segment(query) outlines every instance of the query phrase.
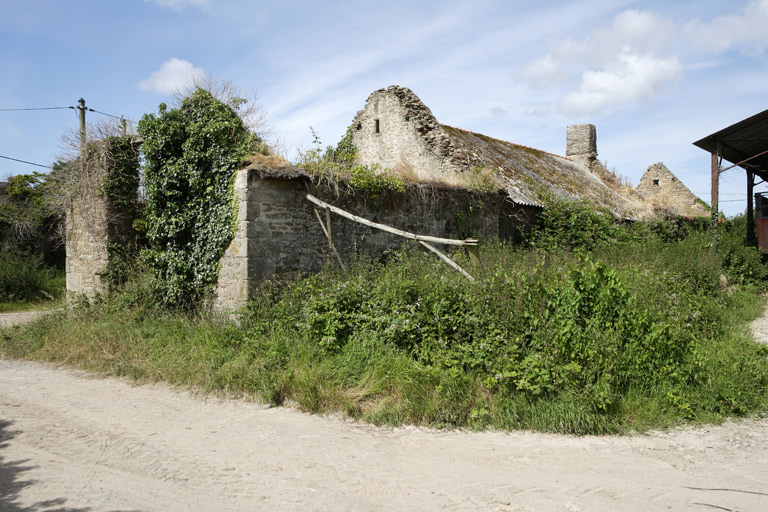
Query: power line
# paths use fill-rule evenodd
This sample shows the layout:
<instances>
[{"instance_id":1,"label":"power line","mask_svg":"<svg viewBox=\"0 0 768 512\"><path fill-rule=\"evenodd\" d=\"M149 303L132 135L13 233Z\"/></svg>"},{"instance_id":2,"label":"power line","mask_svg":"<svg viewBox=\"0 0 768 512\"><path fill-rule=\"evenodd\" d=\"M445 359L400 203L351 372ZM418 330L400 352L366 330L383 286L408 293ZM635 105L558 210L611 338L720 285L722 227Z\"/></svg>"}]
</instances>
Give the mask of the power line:
<instances>
[{"instance_id":1,"label":"power line","mask_svg":"<svg viewBox=\"0 0 768 512\"><path fill-rule=\"evenodd\" d=\"M71 109L76 110L76 107L72 106L62 106L58 107L48 107L26 108L0 108L0 112L23 111L31 111L52 110ZM122 119L123 117L110 114L90 108L87 108L88 111L96 113L117 119Z\"/></svg>"},{"instance_id":2,"label":"power line","mask_svg":"<svg viewBox=\"0 0 768 512\"><path fill-rule=\"evenodd\" d=\"M43 168L53 169L53 167L51 166L39 164L23 160L13 158L1 155L0 154L0 158L22 163L26 164Z\"/></svg>"},{"instance_id":3,"label":"power line","mask_svg":"<svg viewBox=\"0 0 768 512\"><path fill-rule=\"evenodd\" d=\"M117 119L123 119L122 117L116 116L110 114L95 110L91 108L88 108L88 111L97 113L110 117Z\"/></svg>"},{"instance_id":4,"label":"power line","mask_svg":"<svg viewBox=\"0 0 768 512\"><path fill-rule=\"evenodd\" d=\"M27 108L0 108L0 111L31 111L50 110L71 109L75 108L72 106L63 106L59 107L49 107Z\"/></svg>"}]
</instances>

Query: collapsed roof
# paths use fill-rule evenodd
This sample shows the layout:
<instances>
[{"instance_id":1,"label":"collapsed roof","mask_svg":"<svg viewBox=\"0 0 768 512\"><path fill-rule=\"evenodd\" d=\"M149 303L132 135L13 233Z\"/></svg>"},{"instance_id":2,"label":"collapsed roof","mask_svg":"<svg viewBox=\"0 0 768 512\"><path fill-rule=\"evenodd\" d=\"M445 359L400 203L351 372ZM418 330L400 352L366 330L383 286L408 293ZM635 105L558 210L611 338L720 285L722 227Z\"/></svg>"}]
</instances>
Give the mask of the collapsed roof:
<instances>
[{"instance_id":1,"label":"collapsed roof","mask_svg":"<svg viewBox=\"0 0 768 512\"><path fill-rule=\"evenodd\" d=\"M351 126L351 133L361 161L368 165L374 164L397 171L407 170L411 177L419 181L433 181L465 186L471 178L479 172L490 173L497 187L506 190L511 201L522 205L543 206L553 199L584 200L605 208L618 217L637 217L639 205L608 186L593 170L590 161L603 169L596 160L596 150L585 158L569 158L438 123L432 113L410 89L398 85L375 91L370 95L364 108L358 112Z\"/></svg>"}]
</instances>

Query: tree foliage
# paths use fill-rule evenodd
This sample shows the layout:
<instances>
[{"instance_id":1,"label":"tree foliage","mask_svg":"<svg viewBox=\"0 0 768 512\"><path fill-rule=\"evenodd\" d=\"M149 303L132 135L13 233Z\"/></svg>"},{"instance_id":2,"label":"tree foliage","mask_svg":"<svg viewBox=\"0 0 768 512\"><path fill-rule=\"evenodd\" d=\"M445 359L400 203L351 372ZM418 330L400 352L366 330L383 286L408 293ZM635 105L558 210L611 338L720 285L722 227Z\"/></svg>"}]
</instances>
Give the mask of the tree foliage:
<instances>
[{"instance_id":1,"label":"tree foliage","mask_svg":"<svg viewBox=\"0 0 768 512\"><path fill-rule=\"evenodd\" d=\"M152 287L157 301L171 308L194 309L217 279L220 258L234 236L235 206L233 194L234 175L247 154L263 149L259 137L249 132L233 107L218 100L206 90L199 88L171 110L164 104L160 105L158 115L146 114L139 123L138 132L144 138L143 149L145 159L144 180L146 199L147 238L151 248L145 254L154 272Z\"/></svg>"},{"instance_id":2,"label":"tree foliage","mask_svg":"<svg viewBox=\"0 0 768 512\"><path fill-rule=\"evenodd\" d=\"M8 177L8 183L0 197L0 242L4 248L42 253L49 263L63 264L63 227L64 211L58 199L60 186L59 182L66 165L61 163L56 163L52 172L47 174L38 172Z\"/></svg>"}]
</instances>

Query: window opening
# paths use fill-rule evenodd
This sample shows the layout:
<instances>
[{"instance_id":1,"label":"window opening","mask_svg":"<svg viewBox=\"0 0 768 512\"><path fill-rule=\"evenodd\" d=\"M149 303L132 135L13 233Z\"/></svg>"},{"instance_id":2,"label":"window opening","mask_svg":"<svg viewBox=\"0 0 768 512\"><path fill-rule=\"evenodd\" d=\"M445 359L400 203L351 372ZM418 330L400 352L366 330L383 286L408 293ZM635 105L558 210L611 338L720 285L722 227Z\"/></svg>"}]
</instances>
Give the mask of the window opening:
<instances>
[{"instance_id":1,"label":"window opening","mask_svg":"<svg viewBox=\"0 0 768 512\"><path fill-rule=\"evenodd\" d=\"M653 185L655 186L659 186L660 184L660 180L658 179L653 179Z\"/></svg>"},{"instance_id":2,"label":"window opening","mask_svg":"<svg viewBox=\"0 0 768 512\"><path fill-rule=\"evenodd\" d=\"M374 122L374 133L378 134L379 132L380 134L380 123L379 119L375 119Z\"/></svg>"}]
</instances>

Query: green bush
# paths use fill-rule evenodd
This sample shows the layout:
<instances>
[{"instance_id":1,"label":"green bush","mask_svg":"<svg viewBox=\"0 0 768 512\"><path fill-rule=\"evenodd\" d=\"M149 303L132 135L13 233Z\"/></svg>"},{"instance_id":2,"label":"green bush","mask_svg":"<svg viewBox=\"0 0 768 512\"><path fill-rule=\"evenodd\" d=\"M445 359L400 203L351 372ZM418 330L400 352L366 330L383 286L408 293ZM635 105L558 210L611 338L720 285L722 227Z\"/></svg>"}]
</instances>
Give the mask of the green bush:
<instances>
[{"instance_id":1,"label":"green bush","mask_svg":"<svg viewBox=\"0 0 768 512\"><path fill-rule=\"evenodd\" d=\"M64 273L60 270L46 265L41 254L13 249L5 248L0 251L0 302L34 302L53 299L60 297L64 290Z\"/></svg>"},{"instance_id":2,"label":"green bush","mask_svg":"<svg viewBox=\"0 0 768 512\"><path fill-rule=\"evenodd\" d=\"M648 238L648 224L637 222L623 222L618 220L607 210L595 207L588 202L578 201L550 200L539 216L533 226L523 229L521 233L521 240L524 245L548 251L561 249L590 251L602 244L629 241L640 241Z\"/></svg>"},{"instance_id":3,"label":"green bush","mask_svg":"<svg viewBox=\"0 0 768 512\"><path fill-rule=\"evenodd\" d=\"M764 258L756 246L746 243L746 216L742 215L721 223L718 228L718 252L722 259L724 271L730 282L765 288L768 277L768 268L764 262Z\"/></svg>"}]
</instances>

